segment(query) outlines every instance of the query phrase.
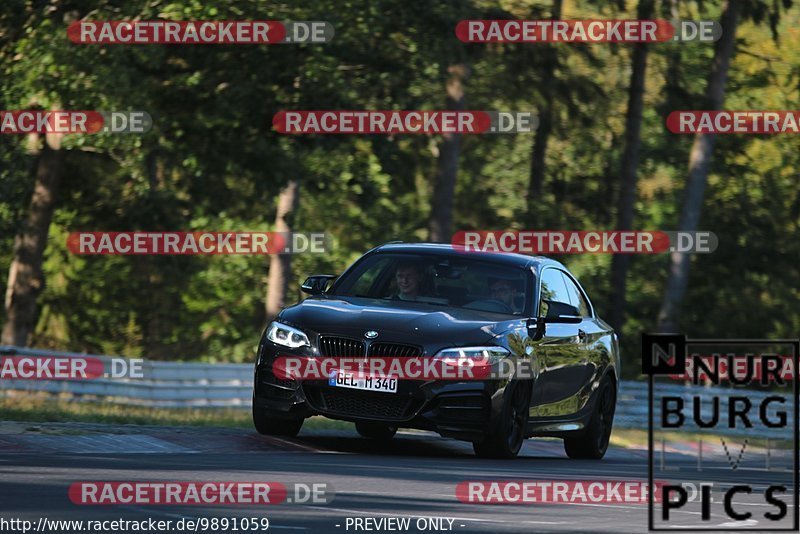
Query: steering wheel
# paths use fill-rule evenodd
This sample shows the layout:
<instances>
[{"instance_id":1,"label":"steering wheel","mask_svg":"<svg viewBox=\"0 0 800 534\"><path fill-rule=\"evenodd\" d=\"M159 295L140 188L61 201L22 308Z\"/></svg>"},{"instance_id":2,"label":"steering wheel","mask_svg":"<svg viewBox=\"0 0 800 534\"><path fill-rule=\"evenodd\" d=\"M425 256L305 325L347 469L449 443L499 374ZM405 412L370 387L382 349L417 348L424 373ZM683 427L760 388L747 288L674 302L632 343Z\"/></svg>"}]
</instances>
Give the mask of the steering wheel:
<instances>
[{"instance_id":1,"label":"steering wheel","mask_svg":"<svg viewBox=\"0 0 800 534\"><path fill-rule=\"evenodd\" d=\"M509 305L502 301L497 299L479 299L471 302L464 306L464 308L500 313L504 313L513 314L513 310ZM482 305L489 305L496 309L487 309ZM476 304L479 306L472 306Z\"/></svg>"}]
</instances>

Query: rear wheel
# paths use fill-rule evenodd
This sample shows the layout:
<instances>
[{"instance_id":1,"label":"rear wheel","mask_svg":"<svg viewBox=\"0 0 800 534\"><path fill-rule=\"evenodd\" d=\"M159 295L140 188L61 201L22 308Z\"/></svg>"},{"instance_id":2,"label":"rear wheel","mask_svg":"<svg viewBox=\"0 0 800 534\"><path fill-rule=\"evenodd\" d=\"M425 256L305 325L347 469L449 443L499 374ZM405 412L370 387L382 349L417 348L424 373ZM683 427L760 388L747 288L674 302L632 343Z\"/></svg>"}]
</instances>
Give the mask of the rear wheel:
<instances>
[{"instance_id":1,"label":"rear wheel","mask_svg":"<svg viewBox=\"0 0 800 534\"><path fill-rule=\"evenodd\" d=\"M526 382L515 382L510 385L512 390L506 392L503 409L497 421L491 425L487 436L482 442L473 442L474 453L479 457L509 459L516 457L524 441L528 418L530 395L530 385Z\"/></svg>"},{"instance_id":2,"label":"rear wheel","mask_svg":"<svg viewBox=\"0 0 800 534\"><path fill-rule=\"evenodd\" d=\"M253 422L257 432L263 435L268 435L294 437L298 434L303 424L304 419L287 419L274 417L265 409L258 407L254 403L252 411Z\"/></svg>"},{"instance_id":3,"label":"rear wheel","mask_svg":"<svg viewBox=\"0 0 800 534\"><path fill-rule=\"evenodd\" d=\"M564 439L564 447L568 456L573 459L601 459L606 454L612 429L616 403L616 383L611 377L605 377L602 382L592 417L584 433L578 436Z\"/></svg>"},{"instance_id":4,"label":"rear wheel","mask_svg":"<svg viewBox=\"0 0 800 534\"><path fill-rule=\"evenodd\" d=\"M398 429L395 427L379 423L371 422L356 422L356 431L363 437L378 440L388 440L394 437Z\"/></svg>"}]
</instances>

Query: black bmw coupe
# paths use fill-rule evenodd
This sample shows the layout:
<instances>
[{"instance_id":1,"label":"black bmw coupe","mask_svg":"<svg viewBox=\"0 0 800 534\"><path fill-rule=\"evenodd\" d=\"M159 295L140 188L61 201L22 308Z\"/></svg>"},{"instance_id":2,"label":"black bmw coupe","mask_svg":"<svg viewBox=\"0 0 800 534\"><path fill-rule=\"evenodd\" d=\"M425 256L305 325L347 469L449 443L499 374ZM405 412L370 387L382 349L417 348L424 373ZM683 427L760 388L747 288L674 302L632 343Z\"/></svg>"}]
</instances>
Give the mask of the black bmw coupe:
<instances>
[{"instance_id":1,"label":"black bmw coupe","mask_svg":"<svg viewBox=\"0 0 800 534\"><path fill-rule=\"evenodd\" d=\"M301 289L312 296L283 310L266 328L259 345L255 367L252 417L256 428L262 434L296 436L305 418L315 415L354 422L360 435L374 440L391 439L399 427L431 430L445 436L472 442L477 456L511 459L517 455L525 438L537 436L562 437L569 458L600 459L606 453L612 428L619 378L619 348L614 330L598 317L584 289L563 265L551 259L513 254L468 252L450 245L389 243L368 251L342 274L309 276ZM489 362L492 372L477 379L443 379L394 376L360 376L332 370L330 376L290 377L275 370L275 361L289 357L312 359L338 358L431 359L452 363Z\"/></svg>"}]
</instances>

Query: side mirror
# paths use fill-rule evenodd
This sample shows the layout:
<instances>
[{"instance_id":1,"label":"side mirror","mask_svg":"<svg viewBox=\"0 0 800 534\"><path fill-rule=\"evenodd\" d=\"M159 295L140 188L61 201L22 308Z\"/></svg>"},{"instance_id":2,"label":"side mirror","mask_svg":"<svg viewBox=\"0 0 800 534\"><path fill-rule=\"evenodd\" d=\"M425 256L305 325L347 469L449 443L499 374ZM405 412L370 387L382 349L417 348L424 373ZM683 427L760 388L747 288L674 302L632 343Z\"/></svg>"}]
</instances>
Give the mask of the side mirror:
<instances>
[{"instance_id":1,"label":"side mirror","mask_svg":"<svg viewBox=\"0 0 800 534\"><path fill-rule=\"evenodd\" d=\"M327 285L329 281L336 278L336 275L322 274L324 275L315 275L309 276L301 286L301 290L306 293L313 295L318 295L324 293L327 288Z\"/></svg>"},{"instance_id":2,"label":"side mirror","mask_svg":"<svg viewBox=\"0 0 800 534\"><path fill-rule=\"evenodd\" d=\"M548 305L548 309L547 314L544 318L544 322L551 323L574 324L580 323L583 320L577 307L565 303L548 300L544 300Z\"/></svg>"}]
</instances>

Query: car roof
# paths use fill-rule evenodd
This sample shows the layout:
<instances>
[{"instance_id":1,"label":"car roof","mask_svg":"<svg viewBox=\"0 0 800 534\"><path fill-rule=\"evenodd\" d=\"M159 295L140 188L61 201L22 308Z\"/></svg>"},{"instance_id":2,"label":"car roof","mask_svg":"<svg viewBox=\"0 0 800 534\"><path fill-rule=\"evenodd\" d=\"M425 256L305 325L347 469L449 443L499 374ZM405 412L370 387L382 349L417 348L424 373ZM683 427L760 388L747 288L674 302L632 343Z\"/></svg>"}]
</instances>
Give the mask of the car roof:
<instances>
[{"instance_id":1,"label":"car roof","mask_svg":"<svg viewBox=\"0 0 800 534\"><path fill-rule=\"evenodd\" d=\"M387 252L402 253L429 254L440 253L458 255L470 255L477 258L489 260L506 265L524 268L533 267L538 271L546 265L552 265L566 269L561 263L555 260L541 256L530 256L516 253L472 251L464 251L463 247L458 247L448 244L423 242L415 243L389 242L374 248L369 253Z\"/></svg>"}]
</instances>

